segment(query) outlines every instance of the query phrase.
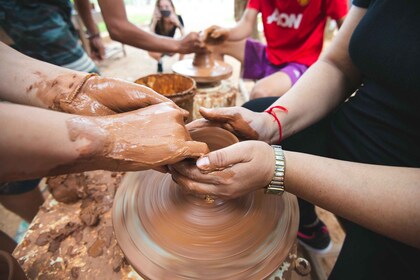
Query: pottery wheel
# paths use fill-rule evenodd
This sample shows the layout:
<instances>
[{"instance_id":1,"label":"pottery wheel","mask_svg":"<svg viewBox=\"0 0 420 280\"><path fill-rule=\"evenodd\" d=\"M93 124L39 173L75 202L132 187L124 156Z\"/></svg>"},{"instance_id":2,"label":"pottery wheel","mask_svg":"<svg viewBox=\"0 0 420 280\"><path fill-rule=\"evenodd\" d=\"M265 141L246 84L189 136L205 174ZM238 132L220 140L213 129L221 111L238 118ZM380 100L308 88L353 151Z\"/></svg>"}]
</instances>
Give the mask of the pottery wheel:
<instances>
[{"instance_id":1,"label":"pottery wheel","mask_svg":"<svg viewBox=\"0 0 420 280\"><path fill-rule=\"evenodd\" d=\"M202 66L195 66L192 59L185 59L172 64L172 70L176 73L187 76L193 78L196 82L201 83L210 83L217 82L221 80L229 78L232 74L232 66L224 62L219 60L215 60L214 65L208 66L210 65Z\"/></svg>"},{"instance_id":2,"label":"pottery wheel","mask_svg":"<svg viewBox=\"0 0 420 280\"><path fill-rule=\"evenodd\" d=\"M118 242L128 261L141 276L150 279L262 279L269 276L282 264L295 240L298 223L298 209L296 197L287 193L282 196L265 195L261 190L233 200L223 200L216 198L213 203L184 192L180 186L173 182L170 175L152 171L145 171L127 174L120 185L114 201L113 214L113 223Z\"/></svg>"}]
</instances>

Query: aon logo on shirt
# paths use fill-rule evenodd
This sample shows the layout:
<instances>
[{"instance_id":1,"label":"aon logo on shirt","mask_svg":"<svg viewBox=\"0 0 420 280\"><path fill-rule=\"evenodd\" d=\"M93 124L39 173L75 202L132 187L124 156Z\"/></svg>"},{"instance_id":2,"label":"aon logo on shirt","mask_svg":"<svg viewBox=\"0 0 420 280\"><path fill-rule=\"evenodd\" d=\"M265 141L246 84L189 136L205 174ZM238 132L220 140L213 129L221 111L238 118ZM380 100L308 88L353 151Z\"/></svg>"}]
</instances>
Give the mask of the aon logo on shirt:
<instances>
[{"instance_id":1,"label":"aon logo on shirt","mask_svg":"<svg viewBox=\"0 0 420 280\"><path fill-rule=\"evenodd\" d=\"M268 17L267 18L267 23L270 24L275 23L281 27L298 29L300 25L302 18L302 14L293 14L280 13L276 8L273 13L273 14Z\"/></svg>"}]
</instances>

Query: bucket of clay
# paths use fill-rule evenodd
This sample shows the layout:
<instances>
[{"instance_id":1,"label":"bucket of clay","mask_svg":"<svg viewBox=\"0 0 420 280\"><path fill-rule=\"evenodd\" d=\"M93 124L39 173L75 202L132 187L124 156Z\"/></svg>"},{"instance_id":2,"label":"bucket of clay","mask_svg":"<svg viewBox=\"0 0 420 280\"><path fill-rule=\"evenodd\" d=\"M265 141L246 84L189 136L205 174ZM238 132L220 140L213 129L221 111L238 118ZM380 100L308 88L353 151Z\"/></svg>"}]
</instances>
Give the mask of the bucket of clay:
<instances>
[{"instance_id":1,"label":"bucket of clay","mask_svg":"<svg viewBox=\"0 0 420 280\"><path fill-rule=\"evenodd\" d=\"M194 96L196 92L196 83L192 78L178 74L164 73L166 74L154 74L139 78L134 82L148 87L170 99L176 103L180 107L186 110L190 113L188 121L192 121L193 104L194 100Z\"/></svg>"}]
</instances>

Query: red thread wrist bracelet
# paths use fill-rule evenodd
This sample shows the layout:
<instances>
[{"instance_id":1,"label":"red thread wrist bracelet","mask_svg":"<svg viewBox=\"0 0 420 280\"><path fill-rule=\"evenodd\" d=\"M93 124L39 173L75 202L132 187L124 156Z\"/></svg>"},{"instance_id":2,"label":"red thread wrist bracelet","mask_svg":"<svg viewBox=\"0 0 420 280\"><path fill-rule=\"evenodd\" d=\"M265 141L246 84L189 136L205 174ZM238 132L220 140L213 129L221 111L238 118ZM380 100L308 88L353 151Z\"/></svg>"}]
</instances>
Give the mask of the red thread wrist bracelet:
<instances>
[{"instance_id":1,"label":"red thread wrist bracelet","mask_svg":"<svg viewBox=\"0 0 420 280\"><path fill-rule=\"evenodd\" d=\"M264 111L265 112L273 116L276 122L277 122L279 133L279 142L277 143L280 143L282 139L282 127L280 122L278 118L274 112L273 111L274 109L278 109L282 111L287 113L288 111L288 109L282 106L273 106Z\"/></svg>"}]
</instances>

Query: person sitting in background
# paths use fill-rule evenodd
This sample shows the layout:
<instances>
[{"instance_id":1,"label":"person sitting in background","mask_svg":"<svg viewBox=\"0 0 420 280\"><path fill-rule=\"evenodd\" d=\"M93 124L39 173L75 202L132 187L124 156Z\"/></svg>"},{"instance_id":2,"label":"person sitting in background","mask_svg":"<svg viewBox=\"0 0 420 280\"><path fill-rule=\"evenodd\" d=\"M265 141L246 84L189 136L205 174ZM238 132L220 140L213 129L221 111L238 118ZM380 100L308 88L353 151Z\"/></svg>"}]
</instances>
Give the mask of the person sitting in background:
<instances>
[{"instance_id":1,"label":"person sitting in background","mask_svg":"<svg viewBox=\"0 0 420 280\"><path fill-rule=\"evenodd\" d=\"M269 96L281 96L299 79L309 66L313 64L318 58L323 46L325 26L328 18L334 19L340 28L348 11L347 0L336 0L332 1L318 0L305 1L289 0L282 1L250 0L246 9L239 22L232 28L224 28L217 26L211 26L207 41L213 40L217 42L212 48L216 58L222 59L225 54L232 56L241 62L243 67L242 78L247 79L258 80L250 92L250 99ZM251 34L259 13L261 12L266 44L248 38Z\"/></svg>"},{"instance_id":2,"label":"person sitting in background","mask_svg":"<svg viewBox=\"0 0 420 280\"><path fill-rule=\"evenodd\" d=\"M152 21L150 27L151 31L159 35L165 36L173 38L177 29L179 29L182 37L184 34L184 24L183 20L181 16L176 14L174 6L172 0L157 0L154 11ZM163 72L162 57L166 55L171 56L173 55L173 53L169 53L149 52L149 55L153 58L158 61L157 68L157 72L159 73ZM180 60L184 57L180 54Z\"/></svg>"}]
</instances>

